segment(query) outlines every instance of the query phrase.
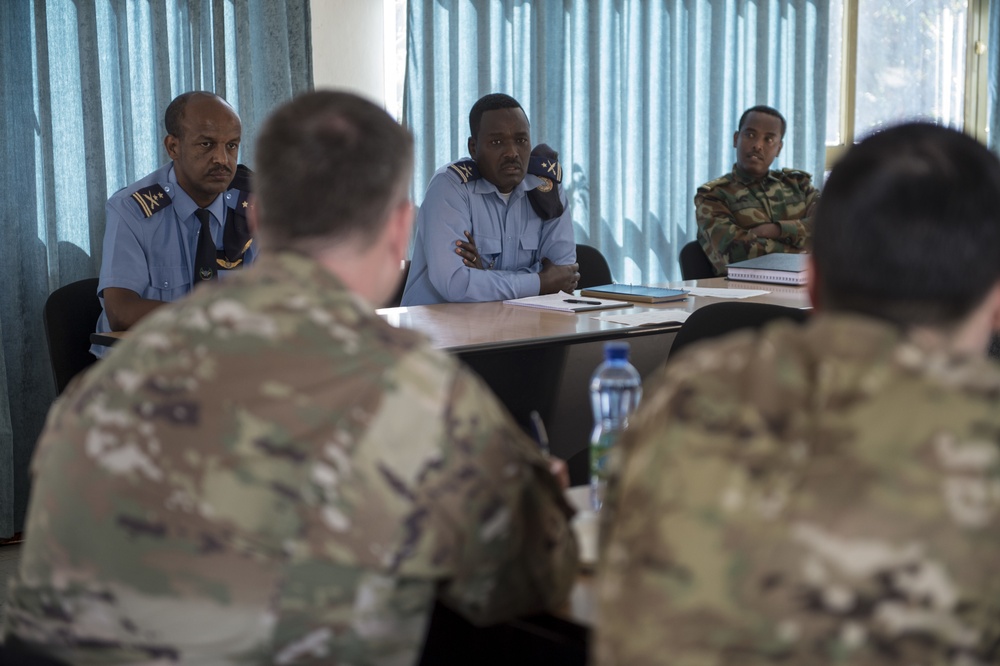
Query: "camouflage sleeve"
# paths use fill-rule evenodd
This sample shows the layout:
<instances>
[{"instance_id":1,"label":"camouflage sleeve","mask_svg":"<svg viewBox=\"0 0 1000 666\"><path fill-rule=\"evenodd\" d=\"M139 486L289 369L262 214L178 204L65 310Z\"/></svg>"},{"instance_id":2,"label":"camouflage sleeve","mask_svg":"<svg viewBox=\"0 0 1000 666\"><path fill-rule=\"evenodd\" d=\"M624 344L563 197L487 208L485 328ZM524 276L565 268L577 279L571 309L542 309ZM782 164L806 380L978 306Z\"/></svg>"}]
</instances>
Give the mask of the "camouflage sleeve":
<instances>
[{"instance_id":1,"label":"camouflage sleeve","mask_svg":"<svg viewBox=\"0 0 1000 666\"><path fill-rule=\"evenodd\" d=\"M796 251L782 239L766 239L758 237L751 227L740 226L725 199L717 195L710 189L702 187L698 191L694 199L699 242L715 269L717 275L725 275L728 264L771 253L792 251ZM787 232L798 233L798 227L789 226ZM786 233L786 227L782 224L782 230ZM758 224L766 223L765 219Z\"/></svg>"},{"instance_id":2,"label":"camouflage sleeve","mask_svg":"<svg viewBox=\"0 0 1000 666\"><path fill-rule=\"evenodd\" d=\"M804 211L802 208L803 204L794 205L795 210L784 209L782 219L778 222L781 229L781 235L780 240L790 248L797 250L805 250L808 243L811 239L813 231L812 215L819 198L819 192L811 183L811 175L801 171L783 170L785 174L804 199Z\"/></svg>"},{"instance_id":3,"label":"camouflage sleeve","mask_svg":"<svg viewBox=\"0 0 1000 666\"><path fill-rule=\"evenodd\" d=\"M465 493L441 491L432 509L439 520L452 526L456 544L453 575L442 587L440 598L475 623L488 624L532 612L556 608L565 602L578 574L578 548L568 522L573 512L538 450L475 375L463 369L456 377L447 421L458 448L471 453L457 470L458 479L450 482L468 489Z\"/></svg>"}]
</instances>

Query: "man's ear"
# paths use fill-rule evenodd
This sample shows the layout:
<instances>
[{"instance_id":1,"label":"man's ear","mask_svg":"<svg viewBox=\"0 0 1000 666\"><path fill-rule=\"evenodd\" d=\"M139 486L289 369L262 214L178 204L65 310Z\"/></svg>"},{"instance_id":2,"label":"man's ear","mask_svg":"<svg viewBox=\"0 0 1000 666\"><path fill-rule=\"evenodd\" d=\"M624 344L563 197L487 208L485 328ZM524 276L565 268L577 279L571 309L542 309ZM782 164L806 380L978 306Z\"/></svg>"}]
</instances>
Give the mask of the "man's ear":
<instances>
[{"instance_id":1,"label":"man's ear","mask_svg":"<svg viewBox=\"0 0 1000 666\"><path fill-rule=\"evenodd\" d=\"M399 260L405 259L408 252L414 216L412 202L407 198L398 204L391 213L387 225L388 241L395 258Z\"/></svg>"},{"instance_id":2,"label":"man's ear","mask_svg":"<svg viewBox=\"0 0 1000 666\"><path fill-rule=\"evenodd\" d=\"M177 149L179 142L178 138L171 134L167 134L164 139L164 146L168 154L172 160L177 158Z\"/></svg>"},{"instance_id":3,"label":"man's ear","mask_svg":"<svg viewBox=\"0 0 1000 666\"><path fill-rule=\"evenodd\" d=\"M991 291L988 297L993 299L994 306L991 319L992 328L993 334L1000 334L1000 282L998 282Z\"/></svg>"},{"instance_id":4,"label":"man's ear","mask_svg":"<svg viewBox=\"0 0 1000 666\"><path fill-rule=\"evenodd\" d=\"M733 137L733 148L736 148L738 143L739 131L735 131Z\"/></svg>"},{"instance_id":5,"label":"man's ear","mask_svg":"<svg viewBox=\"0 0 1000 666\"><path fill-rule=\"evenodd\" d=\"M468 140L468 149L470 157L474 160L476 159L476 143L473 137L470 136Z\"/></svg>"},{"instance_id":6,"label":"man's ear","mask_svg":"<svg viewBox=\"0 0 1000 666\"><path fill-rule=\"evenodd\" d=\"M810 254L807 263L807 290L812 306L814 314L822 310L822 306L820 294L821 292L819 281L819 277L816 268L814 255Z\"/></svg>"},{"instance_id":7,"label":"man's ear","mask_svg":"<svg viewBox=\"0 0 1000 666\"><path fill-rule=\"evenodd\" d=\"M777 158L780 154L783 147L783 140L779 140L778 146L776 151L775 154L775 158Z\"/></svg>"}]
</instances>

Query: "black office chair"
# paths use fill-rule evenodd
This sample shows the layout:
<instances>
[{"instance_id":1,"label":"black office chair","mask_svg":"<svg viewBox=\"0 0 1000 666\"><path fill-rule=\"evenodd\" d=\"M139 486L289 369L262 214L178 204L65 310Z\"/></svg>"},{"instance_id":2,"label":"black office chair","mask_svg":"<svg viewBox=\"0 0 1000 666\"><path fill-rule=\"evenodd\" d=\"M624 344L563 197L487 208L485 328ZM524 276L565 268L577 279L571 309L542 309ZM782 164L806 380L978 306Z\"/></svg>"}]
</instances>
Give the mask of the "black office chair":
<instances>
[{"instance_id":1,"label":"black office chair","mask_svg":"<svg viewBox=\"0 0 1000 666\"><path fill-rule=\"evenodd\" d=\"M43 319L52 372L57 395L63 391L73 377L98 360L90 352L90 335L94 332L102 307L97 296L98 278L88 278L71 283L57 289L48 296L43 309Z\"/></svg>"},{"instance_id":2,"label":"black office chair","mask_svg":"<svg viewBox=\"0 0 1000 666\"><path fill-rule=\"evenodd\" d=\"M8 637L5 643L0 643L0 665L33 666L68 666L66 662L39 653L32 648L16 638Z\"/></svg>"},{"instance_id":3,"label":"black office chair","mask_svg":"<svg viewBox=\"0 0 1000 666\"><path fill-rule=\"evenodd\" d=\"M586 666L591 630L574 622L548 614L539 614L515 619L499 625L481 627L473 625L456 612L436 601L428 628L419 666L450 666L454 664L475 664L479 666L507 666L514 664L529 666Z\"/></svg>"},{"instance_id":4,"label":"black office chair","mask_svg":"<svg viewBox=\"0 0 1000 666\"><path fill-rule=\"evenodd\" d=\"M591 246L583 244L576 244L576 250L577 262L579 266L580 279L577 288L582 289L614 283L608 262L599 250Z\"/></svg>"},{"instance_id":5,"label":"black office chair","mask_svg":"<svg viewBox=\"0 0 1000 666\"><path fill-rule=\"evenodd\" d=\"M698 241L691 241L683 246L679 256L679 261L683 280L692 280L716 277L715 270Z\"/></svg>"},{"instance_id":6,"label":"black office chair","mask_svg":"<svg viewBox=\"0 0 1000 666\"><path fill-rule=\"evenodd\" d=\"M714 303L695 310L682 325L675 337L669 352L668 360L674 358L679 351L690 344L746 328L759 329L770 322L782 318L801 323L808 319L810 311L770 304L738 302Z\"/></svg>"}]
</instances>

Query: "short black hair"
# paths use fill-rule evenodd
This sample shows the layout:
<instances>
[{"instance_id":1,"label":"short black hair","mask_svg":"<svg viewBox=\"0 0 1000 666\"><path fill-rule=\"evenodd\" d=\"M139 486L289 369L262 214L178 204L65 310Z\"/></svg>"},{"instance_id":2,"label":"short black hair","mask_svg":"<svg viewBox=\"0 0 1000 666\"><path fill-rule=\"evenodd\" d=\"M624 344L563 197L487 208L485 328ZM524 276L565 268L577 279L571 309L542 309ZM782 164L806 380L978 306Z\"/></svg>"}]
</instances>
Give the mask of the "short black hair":
<instances>
[{"instance_id":1,"label":"short black hair","mask_svg":"<svg viewBox=\"0 0 1000 666\"><path fill-rule=\"evenodd\" d=\"M748 116L752 113L761 113L773 116L779 119L781 124L781 138L783 139L786 133L787 127L786 121L782 114L774 108L766 105L756 105L746 110L741 116L738 125L738 131L741 131Z\"/></svg>"},{"instance_id":2,"label":"short black hair","mask_svg":"<svg viewBox=\"0 0 1000 666\"><path fill-rule=\"evenodd\" d=\"M469 119L471 138L476 141L479 132L482 116L485 112L510 108L516 108L524 112L524 110L516 99L508 95L500 93L491 93L480 98L473 106L470 112ZM528 118L526 112L524 117Z\"/></svg>"},{"instance_id":3,"label":"short black hair","mask_svg":"<svg viewBox=\"0 0 1000 666\"><path fill-rule=\"evenodd\" d=\"M194 96L205 96L218 99L222 101L228 105L228 102L223 98L209 91L190 91L181 94L174 98L168 106L165 112L164 119L164 125L167 134L177 137L181 137L181 128L185 110L188 103Z\"/></svg>"},{"instance_id":4,"label":"short black hair","mask_svg":"<svg viewBox=\"0 0 1000 666\"><path fill-rule=\"evenodd\" d=\"M902 327L925 325L944 327L959 323L980 304L988 292L1000 279L1000 209L996 204L1000 189L1000 160L983 145L958 131L926 123L908 123L877 133L854 145L831 172L814 215L814 256L821 302L830 309L854 311L891 321Z\"/></svg>"},{"instance_id":5,"label":"short black hair","mask_svg":"<svg viewBox=\"0 0 1000 666\"><path fill-rule=\"evenodd\" d=\"M270 249L294 248L305 251L356 235L371 239L381 231L391 209L407 198L413 165L413 137L381 108L351 93L320 90L300 95L277 109L265 123L258 138L254 182L261 232Z\"/></svg>"}]
</instances>

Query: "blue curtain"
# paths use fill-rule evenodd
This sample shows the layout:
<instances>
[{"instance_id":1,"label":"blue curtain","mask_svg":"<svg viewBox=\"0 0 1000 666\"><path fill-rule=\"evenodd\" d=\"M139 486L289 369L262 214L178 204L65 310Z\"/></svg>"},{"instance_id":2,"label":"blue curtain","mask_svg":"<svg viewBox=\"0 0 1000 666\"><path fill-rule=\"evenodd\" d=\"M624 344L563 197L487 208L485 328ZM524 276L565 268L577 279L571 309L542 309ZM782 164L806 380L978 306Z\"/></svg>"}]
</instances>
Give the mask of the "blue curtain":
<instances>
[{"instance_id":1,"label":"blue curtain","mask_svg":"<svg viewBox=\"0 0 1000 666\"><path fill-rule=\"evenodd\" d=\"M697 186L729 171L734 161L732 137L742 110L757 103L775 105L790 122L783 151L776 165L805 169L821 179L824 166L829 0L410 0L408 7L408 50L403 117L416 137L415 200L419 202L434 170L467 154L468 112L477 98L489 92L506 92L519 100L530 118L533 143L546 142L560 152L578 242L597 246L608 259L617 282L652 283L679 278L678 250L696 234L692 199Z\"/></svg>"},{"instance_id":2,"label":"blue curtain","mask_svg":"<svg viewBox=\"0 0 1000 666\"><path fill-rule=\"evenodd\" d=\"M175 95L191 89L210 89L230 100L243 120L242 162L253 165L253 138L265 115L278 103L312 87L309 0L16 0L0 2L0 154L3 158L0 204L0 269L3 273L0 309L0 539L21 529L28 495L27 465L54 393L40 314L46 296L61 285L97 274L100 265L107 196L166 162L161 116Z\"/></svg>"}]
</instances>

